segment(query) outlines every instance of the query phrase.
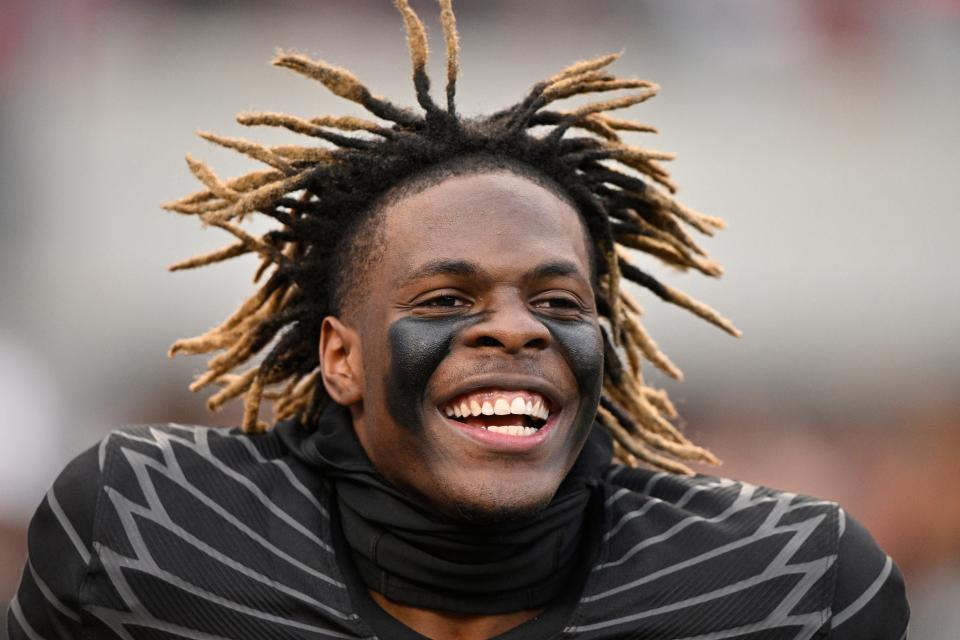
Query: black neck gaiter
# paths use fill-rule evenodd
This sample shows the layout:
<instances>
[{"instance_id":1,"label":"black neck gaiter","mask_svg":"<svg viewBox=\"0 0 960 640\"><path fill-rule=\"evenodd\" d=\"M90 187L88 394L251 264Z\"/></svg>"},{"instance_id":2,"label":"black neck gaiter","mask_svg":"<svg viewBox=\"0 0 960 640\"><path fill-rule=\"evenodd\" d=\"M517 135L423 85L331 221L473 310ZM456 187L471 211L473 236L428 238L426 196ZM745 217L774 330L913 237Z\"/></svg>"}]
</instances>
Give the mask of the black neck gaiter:
<instances>
[{"instance_id":1,"label":"black neck gaiter","mask_svg":"<svg viewBox=\"0 0 960 640\"><path fill-rule=\"evenodd\" d=\"M493 614L542 607L559 596L572 578L584 549L584 518L602 469L611 462L612 445L606 431L594 428L579 458L547 507L537 514L520 520L493 524L473 525L453 521L397 490L374 469L356 437L347 411L340 407L331 407L320 419L316 429L299 442L300 457L318 468L333 482L342 529L359 574L366 586L395 602L423 608L478 614Z\"/></svg>"}]
</instances>

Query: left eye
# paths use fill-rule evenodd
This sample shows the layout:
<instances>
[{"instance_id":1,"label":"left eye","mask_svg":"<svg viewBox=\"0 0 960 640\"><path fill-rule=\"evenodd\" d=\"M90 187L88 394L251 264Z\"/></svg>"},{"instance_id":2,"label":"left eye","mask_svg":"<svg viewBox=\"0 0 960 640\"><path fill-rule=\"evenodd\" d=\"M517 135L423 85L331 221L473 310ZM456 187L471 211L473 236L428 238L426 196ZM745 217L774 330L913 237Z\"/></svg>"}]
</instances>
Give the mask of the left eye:
<instances>
[{"instance_id":1,"label":"left eye","mask_svg":"<svg viewBox=\"0 0 960 640\"><path fill-rule=\"evenodd\" d=\"M578 302L570 298L560 297L555 297L538 300L533 302L533 306L538 308L559 309L579 309L580 305Z\"/></svg>"}]
</instances>

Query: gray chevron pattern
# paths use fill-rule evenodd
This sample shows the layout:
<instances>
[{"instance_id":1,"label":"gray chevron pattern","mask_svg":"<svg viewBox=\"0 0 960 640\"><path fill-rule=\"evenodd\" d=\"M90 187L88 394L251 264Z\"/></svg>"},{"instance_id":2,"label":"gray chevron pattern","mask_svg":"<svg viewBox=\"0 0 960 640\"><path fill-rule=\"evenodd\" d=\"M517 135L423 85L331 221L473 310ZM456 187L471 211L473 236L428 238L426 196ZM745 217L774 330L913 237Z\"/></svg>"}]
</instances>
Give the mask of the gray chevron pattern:
<instances>
[{"instance_id":1,"label":"gray chevron pattern","mask_svg":"<svg viewBox=\"0 0 960 640\"><path fill-rule=\"evenodd\" d=\"M11 603L8 622L12 638L47 639L72 636L63 630L84 626L99 629L92 637L152 640L159 637L216 640L259 638L374 639L378 635L356 611L335 551L329 484L270 434L250 438L236 432L169 424L116 431L93 452L98 480L93 534L74 503L65 499L70 487L54 485L37 515L49 523L47 537L80 569L77 593L64 589L46 561L28 563L20 593ZM897 571L887 557L843 606L833 610L839 540L848 527L846 515L835 504L721 478L685 477L612 466L603 488L603 521L599 553L566 626L549 638L604 640L639 638L655 640L810 640L833 629L834 635L873 607ZM526 638L518 631L503 638Z\"/></svg>"}]
</instances>

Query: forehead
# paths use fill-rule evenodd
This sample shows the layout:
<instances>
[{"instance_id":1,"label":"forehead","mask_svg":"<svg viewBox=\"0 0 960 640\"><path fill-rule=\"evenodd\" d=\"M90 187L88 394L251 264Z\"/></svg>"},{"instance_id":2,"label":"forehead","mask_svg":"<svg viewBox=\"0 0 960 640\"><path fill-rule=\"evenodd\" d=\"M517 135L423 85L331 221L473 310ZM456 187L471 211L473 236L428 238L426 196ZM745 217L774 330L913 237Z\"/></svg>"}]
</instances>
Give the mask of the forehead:
<instances>
[{"instance_id":1,"label":"forehead","mask_svg":"<svg viewBox=\"0 0 960 640\"><path fill-rule=\"evenodd\" d=\"M490 273L507 275L534 267L541 263L560 259L572 262L578 266L584 278L589 279L590 269L586 232L580 217L571 205L546 188L526 178L504 171L452 176L383 208L384 247L383 264L388 279L399 279L425 262L448 258L473 262Z\"/></svg>"}]
</instances>

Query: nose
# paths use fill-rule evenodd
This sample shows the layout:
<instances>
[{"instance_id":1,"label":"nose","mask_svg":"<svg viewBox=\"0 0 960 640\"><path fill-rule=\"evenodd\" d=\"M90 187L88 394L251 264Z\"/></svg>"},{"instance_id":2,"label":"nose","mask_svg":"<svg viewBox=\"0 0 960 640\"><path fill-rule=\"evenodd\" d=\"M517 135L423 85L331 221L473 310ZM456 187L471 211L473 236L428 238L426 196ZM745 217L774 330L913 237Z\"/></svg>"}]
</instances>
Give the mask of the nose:
<instances>
[{"instance_id":1,"label":"nose","mask_svg":"<svg viewBox=\"0 0 960 640\"><path fill-rule=\"evenodd\" d=\"M542 350L549 346L551 338L548 328L530 311L523 299L515 292L511 294L502 294L491 300L484 311L483 319L465 330L461 337L468 347L491 347L501 349L507 353L519 353L525 349Z\"/></svg>"}]
</instances>

